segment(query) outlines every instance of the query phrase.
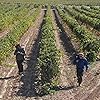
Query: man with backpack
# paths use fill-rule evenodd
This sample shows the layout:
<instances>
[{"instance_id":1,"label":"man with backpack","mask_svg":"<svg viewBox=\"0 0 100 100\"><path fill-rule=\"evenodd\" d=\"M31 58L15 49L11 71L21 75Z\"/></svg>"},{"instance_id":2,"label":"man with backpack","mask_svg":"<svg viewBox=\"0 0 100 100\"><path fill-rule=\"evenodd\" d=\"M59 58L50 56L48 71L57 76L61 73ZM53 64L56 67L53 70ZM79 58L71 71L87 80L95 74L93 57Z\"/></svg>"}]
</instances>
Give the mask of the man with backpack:
<instances>
[{"instance_id":1,"label":"man with backpack","mask_svg":"<svg viewBox=\"0 0 100 100\"><path fill-rule=\"evenodd\" d=\"M83 53L79 53L75 59L74 62L75 66L76 64L76 69L77 75L78 85L80 86L82 82L82 78L84 70L85 67L86 71L88 70L89 64L86 58L85 58Z\"/></svg>"},{"instance_id":2,"label":"man with backpack","mask_svg":"<svg viewBox=\"0 0 100 100\"><path fill-rule=\"evenodd\" d=\"M21 44L18 44L14 47L16 47L16 49L14 53L15 56L16 54L16 60L18 67L19 71L19 75L21 75L23 71L23 64L22 64L25 59L24 56L25 56L25 52L24 49L19 45Z\"/></svg>"}]
</instances>

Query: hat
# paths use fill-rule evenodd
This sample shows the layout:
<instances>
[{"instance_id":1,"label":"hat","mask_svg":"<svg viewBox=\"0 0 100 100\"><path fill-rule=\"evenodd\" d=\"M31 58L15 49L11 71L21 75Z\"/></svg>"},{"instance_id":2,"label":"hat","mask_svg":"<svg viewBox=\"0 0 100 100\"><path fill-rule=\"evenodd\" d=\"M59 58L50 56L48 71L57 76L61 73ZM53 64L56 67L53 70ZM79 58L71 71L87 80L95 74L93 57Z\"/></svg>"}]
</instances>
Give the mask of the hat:
<instances>
[{"instance_id":1,"label":"hat","mask_svg":"<svg viewBox=\"0 0 100 100\"><path fill-rule=\"evenodd\" d=\"M84 56L84 53L80 53L78 54Z\"/></svg>"}]
</instances>

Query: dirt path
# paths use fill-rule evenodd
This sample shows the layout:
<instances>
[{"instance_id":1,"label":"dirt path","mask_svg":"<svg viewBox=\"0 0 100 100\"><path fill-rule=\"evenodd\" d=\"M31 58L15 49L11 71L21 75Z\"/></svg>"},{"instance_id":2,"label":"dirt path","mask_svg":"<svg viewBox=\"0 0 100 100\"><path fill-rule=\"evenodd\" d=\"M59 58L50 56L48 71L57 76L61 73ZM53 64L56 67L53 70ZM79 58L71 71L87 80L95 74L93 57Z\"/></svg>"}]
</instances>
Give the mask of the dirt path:
<instances>
[{"instance_id":1,"label":"dirt path","mask_svg":"<svg viewBox=\"0 0 100 100\"><path fill-rule=\"evenodd\" d=\"M74 84L75 80L74 81L75 74L75 70L73 69L75 69L73 65L71 63L72 59L71 61L72 58L71 53L72 55L75 51L75 50L69 38L60 23L57 17L52 10L52 21L53 23L55 36L56 40L56 44L58 48L61 52L62 53L61 62L60 68L61 72L60 79L60 83L59 85L60 89L54 94L42 97L42 100L75 100L74 97L74 93L72 93L72 89L74 88Z\"/></svg>"},{"instance_id":2,"label":"dirt path","mask_svg":"<svg viewBox=\"0 0 100 100\"><path fill-rule=\"evenodd\" d=\"M81 87L77 87L76 81L77 81L75 77L75 66L72 65L71 62L73 58L73 57L70 56L74 54L72 53L77 51L75 51L76 49L72 45L71 41L70 40L69 33L68 33L64 31L65 29L63 28L61 20L59 19L59 15L57 13L57 12L54 14L58 16L53 16L53 22L55 33L56 40L56 44L61 51L63 55L61 58L61 66L60 64L61 70L60 82L60 86L61 88L54 94L49 95L42 97L42 100L100 100L100 61L96 61L95 64L92 65L87 73L84 74L82 86Z\"/></svg>"},{"instance_id":3,"label":"dirt path","mask_svg":"<svg viewBox=\"0 0 100 100\"><path fill-rule=\"evenodd\" d=\"M73 95L75 100L99 100L100 96L100 92L99 87L100 89L100 61L96 61L91 67L90 65L90 68L88 72L84 74L82 86L77 88L73 88L72 91L73 94L74 92L74 95L72 94ZM59 16L59 15L56 16L60 19L56 22L60 21L60 24L61 22L63 26L64 24L63 28L64 26L64 31L65 29L67 33L68 31L68 34L67 34L71 40L70 35L71 37L69 29L66 24L66 27L64 23L62 23L62 22ZM71 43L73 44L76 51L78 50L78 45L76 44L77 42L78 44L77 40L76 43L75 43ZM69 98L68 100L70 100Z\"/></svg>"},{"instance_id":4,"label":"dirt path","mask_svg":"<svg viewBox=\"0 0 100 100\"><path fill-rule=\"evenodd\" d=\"M59 44L59 47L58 47L62 53L61 62L61 66L60 64L61 68L61 84L62 82L61 86L65 85L63 86L65 86L69 84L70 85L74 85L72 79L70 79L74 77L72 75L70 78L71 71L73 72L73 75L75 75L75 70L74 66L71 64L72 60L73 53L75 52L75 48L74 48L72 43L71 43L70 39L64 29L59 21L59 20L56 15L55 12L55 10L53 10L52 16L53 14L52 18L53 16L53 23L55 30L56 28L55 32L55 36L57 44ZM61 31L58 30L59 28L60 30ZM67 82L67 83L64 82L68 81ZM55 19L56 17L56 21ZM56 24L57 22L57 26ZM73 67L71 67L72 65ZM69 77L66 77L67 76Z\"/></svg>"},{"instance_id":5,"label":"dirt path","mask_svg":"<svg viewBox=\"0 0 100 100\"><path fill-rule=\"evenodd\" d=\"M100 89L99 91L100 87L100 61L97 61L94 66L90 66L92 67L94 67L89 69L89 70L84 76L83 82L81 87L80 87L75 90L72 91L76 93L75 98L77 100L99 100L100 96Z\"/></svg>"},{"instance_id":6,"label":"dirt path","mask_svg":"<svg viewBox=\"0 0 100 100\"><path fill-rule=\"evenodd\" d=\"M62 24L62 22L57 12L53 11L52 14L52 20L54 27L54 31L56 40L56 44L58 48L61 52L62 53L60 69L61 69L60 81L59 90L53 94L48 95L41 97L37 97L35 93L36 72L35 65L36 63L39 50L39 46L38 44L40 40L41 34L40 30L41 28L43 17L43 13L40 14L40 16L33 25L34 26L30 27L26 34L23 36L20 42L25 48L27 53L26 60L24 64L24 71L25 69L23 76L16 76L17 70L15 67L13 71L9 70L9 72L8 73L4 73L0 74L5 76L6 74L6 77L2 78L0 78L0 96L1 100L100 100L100 61L97 61L93 66L95 67L88 69L90 70L86 73L85 74L83 78L83 82L81 87L76 87L75 68L72 63L73 57L73 53L77 51L77 46L72 43L69 31L65 31L65 29Z\"/></svg>"},{"instance_id":7,"label":"dirt path","mask_svg":"<svg viewBox=\"0 0 100 100\"><path fill-rule=\"evenodd\" d=\"M83 80L82 87L77 88L73 88L72 91L72 93L74 93L74 95L72 94L70 95L73 95L75 100L99 100L100 96L100 90L99 92L100 84L100 61L96 61L94 65L90 66L95 68L89 68L91 69L87 72L89 73L85 73L83 78L85 78ZM57 22L61 20L59 18L59 20ZM69 98L68 100L70 100Z\"/></svg>"},{"instance_id":8,"label":"dirt path","mask_svg":"<svg viewBox=\"0 0 100 100\"><path fill-rule=\"evenodd\" d=\"M40 35L38 34L40 33L39 30L39 29L41 26L44 14L44 12L42 9L41 12L39 16L38 18L37 16L37 19L33 24L28 30L25 35L21 38L20 43L20 44L24 45L24 48L25 46L27 56L26 57L26 62L24 63L24 67L25 73L24 71L24 76L18 77L20 76L16 76L17 72L17 68L12 67L8 74L3 78L0 79L0 82L1 80L3 84L1 84L1 88L0 95L1 100L23 100L23 99L26 100L25 97L22 97L22 99L20 99L22 95L23 96L26 96L32 94L30 93L31 92L27 93L28 92L30 88L32 89L32 93L34 92L33 90L35 90L30 87L32 86L28 86L28 85L32 85L31 81L34 77L32 73L34 73L33 65L35 65L36 60L38 52L38 44ZM22 84L26 86L21 86Z\"/></svg>"},{"instance_id":9,"label":"dirt path","mask_svg":"<svg viewBox=\"0 0 100 100\"><path fill-rule=\"evenodd\" d=\"M74 95L71 91L72 88L74 88L74 84L75 80L74 82L75 73L75 69L73 65L71 64L72 58L73 53L75 52L75 48L74 48L72 43L71 43L70 39L65 31L58 18L56 15L55 10L53 10L52 16L54 28L55 29L55 33L56 43L60 45L58 47L62 53L61 62L60 68L61 72L60 81L60 86L62 87L62 91L63 92L59 93L63 95L64 91L63 89L67 90L65 93L66 97L65 95L65 98L71 100L69 99L74 100L74 96L72 95ZM61 30L58 30L59 29Z\"/></svg>"}]
</instances>

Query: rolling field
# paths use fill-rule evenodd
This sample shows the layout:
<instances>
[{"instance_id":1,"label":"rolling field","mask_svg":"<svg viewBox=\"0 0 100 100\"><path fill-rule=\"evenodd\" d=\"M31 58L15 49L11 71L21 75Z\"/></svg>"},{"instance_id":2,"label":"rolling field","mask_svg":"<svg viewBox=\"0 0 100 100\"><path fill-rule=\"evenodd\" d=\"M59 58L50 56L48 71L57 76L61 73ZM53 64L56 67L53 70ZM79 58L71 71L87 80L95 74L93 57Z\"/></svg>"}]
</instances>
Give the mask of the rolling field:
<instances>
[{"instance_id":1,"label":"rolling field","mask_svg":"<svg viewBox=\"0 0 100 100\"><path fill-rule=\"evenodd\" d=\"M55 0L44 0L40 1L36 0L28 0L30 1L24 0L17 1L9 0L1 0L0 7L0 100L100 100L100 11L99 0L92 1L76 0L77 1L69 0L62 0L62 2L59 0L53 1ZM73 63L74 58L76 54L80 52L83 52L90 64L89 71L84 73L82 85L81 87L77 87L76 69ZM24 71L22 76L17 75L17 71L18 71L14 54L15 46L19 42L24 49L26 53L25 60L23 64L24 68Z\"/></svg>"},{"instance_id":2,"label":"rolling field","mask_svg":"<svg viewBox=\"0 0 100 100\"><path fill-rule=\"evenodd\" d=\"M19 2L26 3L30 3L43 4L70 4L74 5L72 4L79 5L100 5L100 0L0 0L0 2L8 2L12 3Z\"/></svg>"}]
</instances>

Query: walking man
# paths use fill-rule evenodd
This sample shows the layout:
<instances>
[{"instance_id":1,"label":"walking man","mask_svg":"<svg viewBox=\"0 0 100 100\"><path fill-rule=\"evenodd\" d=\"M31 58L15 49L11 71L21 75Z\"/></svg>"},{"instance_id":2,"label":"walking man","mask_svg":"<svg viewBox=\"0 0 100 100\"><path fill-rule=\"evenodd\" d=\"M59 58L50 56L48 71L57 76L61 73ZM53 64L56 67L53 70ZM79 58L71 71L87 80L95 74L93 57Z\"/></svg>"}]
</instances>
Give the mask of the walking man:
<instances>
[{"instance_id":1,"label":"walking man","mask_svg":"<svg viewBox=\"0 0 100 100\"><path fill-rule=\"evenodd\" d=\"M16 54L16 60L18 67L19 71L19 75L21 75L23 71L23 64L22 64L25 59L24 60L25 53L24 49L19 45L21 44L18 44L14 47L16 47L16 49L14 53L15 56Z\"/></svg>"},{"instance_id":2,"label":"walking man","mask_svg":"<svg viewBox=\"0 0 100 100\"><path fill-rule=\"evenodd\" d=\"M85 58L83 53L79 53L79 54L74 61L75 66L76 64L76 69L77 75L78 85L80 86L82 82L82 78L84 70L85 67L86 71L88 70L89 64L86 58Z\"/></svg>"}]
</instances>

